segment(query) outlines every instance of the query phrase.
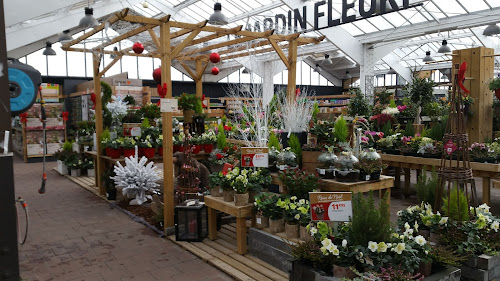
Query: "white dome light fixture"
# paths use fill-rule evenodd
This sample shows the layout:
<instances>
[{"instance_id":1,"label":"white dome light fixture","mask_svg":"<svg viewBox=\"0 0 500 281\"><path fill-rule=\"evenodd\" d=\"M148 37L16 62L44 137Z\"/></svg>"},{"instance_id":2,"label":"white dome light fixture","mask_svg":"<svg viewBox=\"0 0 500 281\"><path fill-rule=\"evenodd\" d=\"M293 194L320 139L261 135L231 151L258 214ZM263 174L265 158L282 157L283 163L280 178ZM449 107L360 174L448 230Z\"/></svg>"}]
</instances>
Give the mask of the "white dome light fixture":
<instances>
[{"instance_id":1,"label":"white dome light fixture","mask_svg":"<svg viewBox=\"0 0 500 281\"><path fill-rule=\"evenodd\" d=\"M85 7L85 16L81 19L79 23L79 27L84 28L91 28L96 26L100 23L94 18L93 13L93 8L87 7Z\"/></svg>"},{"instance_id":2,"label":"white dome light fixture","mask_svg":"<svg viewBox=\"0 0 500 281\"><path fill-rule=\"evenodd\" d=\"M325 54L324 59L322 62L322 64L327 65L332 65L333 63L331 59L330 59L328 54Z\"/></svg>"},{"instance_id":3,"label":"white dome light fixture","mask_svg":"<svg viewBox=\"0 0 500 281\"><path fill-rule=\"evenodd\" d=\"M56 54L56 53L52 48L52 43L50 42L46 42L46 47L44 51L43 50L43 55L48 56L55 56Z\"/></svg>"},{"instance_id":4,"label":"white dome light fixture","mask_svg":"<svg viewBox=\"0 0 500 281\"><path fill-rule=\"evenodd\" d=\"M314 68L313 72L315 72L319 73L319 72L321 69L319 65L320 64L316 64L315 68Z\"/></svg>"},{"instance_id":5,"label":"white dome light fixture","mask_svg":"<svg viewBox=\"0 0 500 281\"><path fill-rule=\"evenodd\" d=\"M450 47L451 46L448 46L447 40L443 40L442 42L442 46L438 49L438 53L448 53L452 51Z\"/></svg>"},{"instance_id":6,"label":"white dome light fixture","mask_svg":"<svg viewBox=\"0 0 500 281\"><path fill-rule=\"evenodd\" d=\"M225 15L221 12L222 6L220 2L216 2L214 6L214 13L209 17L208 22L209 24L214 25L224 25L228 24L228 21Z\"/></svg>"},{"instance_id":7,"label":"white dome light fixture","mask_svg":"<svg viewBox=\"0 0 500 281\"><path fill-rule=\"evenodd\" d=\"M349 72L350 71L346 71L345 78L346 79L351 79L352 77Z\"/></svg>"},{"instance_id":8,"label":"white dome light fixture","mask_svg":"<svg viewBox=\"0 0 500 281\"><path fill-rule=\"evenodd\" d=\"M494 24L489 24L486 29L483 31L483 35L486 36L493 36L499 34L500 34L500 27L498 25Z\"/></svg>"},{"instance_id":9,"label":"white dome light fixture","mask_svg":"<svg viewBox=\"0 0 500 281\"><path fill-rule=\"evenodd\" d=\"M423 59L423 62L431 62L435 61L433 57L432 58L431 53L432 52L428 51L427 50L426 55Z\"/></svg>"}]
</instances>

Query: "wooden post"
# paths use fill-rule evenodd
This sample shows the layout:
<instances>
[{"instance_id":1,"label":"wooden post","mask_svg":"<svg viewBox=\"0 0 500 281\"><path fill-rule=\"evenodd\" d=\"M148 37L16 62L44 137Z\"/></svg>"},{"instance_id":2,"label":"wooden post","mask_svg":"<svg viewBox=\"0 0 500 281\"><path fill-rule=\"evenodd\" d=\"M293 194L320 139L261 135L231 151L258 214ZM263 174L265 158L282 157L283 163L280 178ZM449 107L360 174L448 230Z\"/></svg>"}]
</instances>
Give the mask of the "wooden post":
<instances>
[{"instance_id":1,"label":"wooden post","mask_svg":"<svg viewBox=\"0 0 500 281\"><path fill-rule=\"evenodd\" d=\"M202 81L203 73L204 70L202 64L202 60L199 58L197 58L196 61L196 77L194 77L196 85L196 96L201 99L203 94L203 85ZM200 73L201 71L201 75Z\"/></svg>"},{"instance_id":2,"label":"wooden post","mask_svg":"<svg viewBox=\"0 0 500 281\"><path fill-rule=\"evenodd\" d=\"M473 79L466 79L463 85L471 92L468 95L474 99L474 103L470 108L475 116L468 117L466 126L469 139L469 144L476 142L482 143L487 139L492 140L493 136L492 128L493 126L492 122L493 110L492 106L493 102L493 94L488 87L489 81L493 78L494 58L490 56L494 54L494 49L482 47L460 50L453 50L452 65L461 64L467 61L467 70L464 77L470 77Z\"/></svg>"},{"instance_id":3,"label":"wooden post","mask_svg":"<svg viewBox=\"0 0 500 281\"><path fill-rule=\"evenodd\" d=\"M290 100L295 98L296 80L296 76L297 54L297 41L298 40L294 39L289 41L289 48L288 57L289 61L288 76L287 94L287 98Z\"/></svg>"},{"instance_id":4,"label":"wooden post","mask_svg":"<svg viewBox=\"0 0 500 281\"><path fill-rule=\"evenodd\" d=\"M163 174L164 178L163 182L164 188L163 192L164 194L164 227L174 227L174 185L173 162L172 119L172 113L162 113L163 145ZM170 36L170 22L165 22L160 27L161 59L161 79L162 85L166 82L167 88L166 98L172 98L171 66L171 59L170 55L171 51Z\"/></svg>"},{"instance_id":5,"label":"wooden post","mask_svg":"<svg viewBox=\"0 0 500 281\"><path fill-rule=\"evenodd\" d=\"M101 96L101 75L99 69L100 64L101 60L100 55L94 52L92 58L93 56L94 86L94 93L96 97L95 108L95 119L96 141L96 150L97 154L96 161L96 171L95 175L98 186L99 194L104 195L106 190L101 179L104 172L104 165L103 161L101 157L102 155L101 136L103 129L102 103Z\"/></svg>"}]
</instances>

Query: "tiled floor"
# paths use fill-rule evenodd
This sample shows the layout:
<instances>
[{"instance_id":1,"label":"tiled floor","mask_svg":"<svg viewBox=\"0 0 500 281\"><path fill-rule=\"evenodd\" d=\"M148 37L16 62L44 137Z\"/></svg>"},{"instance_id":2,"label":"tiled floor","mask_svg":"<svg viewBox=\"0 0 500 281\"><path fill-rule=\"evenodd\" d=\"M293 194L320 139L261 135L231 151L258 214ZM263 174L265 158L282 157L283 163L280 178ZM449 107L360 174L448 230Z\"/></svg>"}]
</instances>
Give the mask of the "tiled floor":
<instances>
[{"instance_id":1,"label":"tiled floor","mask_svg":"<svg viewBox=\"0 0 500 281\"><path fill-rule=\"evenodd\" d=\"M20 196L27 200L29 208L30 226L27 243L19 247L20 253L21 277L25 280L107 280L111 281L128 280L146 281L151 280L233 280L229 276L164 238L159 238L154 232L142 225L133 221L129 217L118 210L110 208L106 202L52 170L56 163L49 163L47 167L47 192L43 196L37 193L40 184L42 165L38 163L34 164L25 164L16 157L15 162L15 174L16 196ZM24 220L20 220L20 225L24 227Z\"/></svg>"}]
</instances>

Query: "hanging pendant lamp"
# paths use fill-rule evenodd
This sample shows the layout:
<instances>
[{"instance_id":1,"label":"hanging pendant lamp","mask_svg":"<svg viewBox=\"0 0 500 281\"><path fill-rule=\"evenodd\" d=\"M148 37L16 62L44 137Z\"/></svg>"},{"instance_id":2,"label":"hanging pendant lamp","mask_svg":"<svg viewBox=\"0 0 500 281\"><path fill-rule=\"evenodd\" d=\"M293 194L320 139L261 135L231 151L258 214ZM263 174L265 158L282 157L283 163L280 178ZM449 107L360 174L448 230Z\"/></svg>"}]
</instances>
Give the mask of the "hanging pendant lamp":
<instances>
[{"instance_id":1,"label":"hanging pendant lamp","mask_svg":"<svg viewBox=\"0 0 500 281\"><path fill-rule=\"evenodd\" d=\"M426 55L423 59L423 62L430 62L435 61L433 57L432 58L431 53L432 52L428 51L427 50Z\"/></svg>"},{"instance_id":2,"label":"hanging pendant lamp","mask_svg":"<svg viewBox=\"0 0 500 281\"><path fill-rule=\"evenodd\" d=\"M112 59L114 59L118 56L115 54L111 54L110 57ZM117 52L118 51L118 47L115 46L113 49L114 52Z\"/></svg>"},{"instance_id":3,"label":"hanging pendant lamp","mask_svg":"<svg viewBox=\"0 0 500 281\"><path fill-rule=\"evenodd\" d=\"M81 19L79 23L79 27L84 28L91 28L96 26L100 23L94 18L93 13L93 8L87 7L85 7L85 16Z\"/></svg>"},{"instance_id":4,"label":"hanging pendant lamp","mask_svg":"<svg viewBox=\"0 0 500 281\"><path fill-rule=\"evenodd\" d=\"M350 71L346 71L345 79L351 79L352 77L349 72Z\"/></svg>"},{"instance_id":5,"label":"hanging pendant lamp","mask_svg":"<svg viewBox=\"0 0 500 281\"><path fill-rule=\"evenodd\" d=\"M483 35L486 36L493 36L499 34L500 34L500 27L498 25L494 24L489 24L486 29L483 31Z\"/></svg>"},{"instance_id":6,"label":"hanging pendant lamp","mask_svg":"<svg viewBox=\"0 0 500 281\"><path fill-rule=\"evenodd\" d=\"M242 72L244 74L249 74L252 72L246 67L245 67Z\"/></svg>"},{"instance_id":7,"label":"hanging pendant lamp","mask_svg":"<svg viewBox=\"0 0 500 281\"><path fill-rule=\"evenodd\" d=\"M224 25L228 24L228 21L225 15L221 12L222 6L220 2L216 2L214 6L214 12L210 17L208 20L208 23L212 25Z\"/></svg>"},{"instance_id":8,"label":"hanging pendant lamp","mask_svg":"<svg viewBox=\"0 0 500 281\"><path fill-rule=\"evenodd\" d=\"M69 30L65 30L62 35L58 38L58 41L63 42L65 42L73 40L73 38L69 33L70 31Z\"/></svg>"},{"instance_id":9,"label":"hanging pendant lamp","mask_svg":"<svg viewBox=\"0 0 500 281\"><path fill-rule=\"evenodd\" d=\"M56 53L52 48L52 43L50 42L46 42L46 47L44 51L43 50L43 55L48 56L55 56L56 54Z\"/></svg>"},{"instance_id":10,"label":"hanging pendant lamp","mask_svg":"<svg viewBox=\"0 0 500 281\"><path fill-rule=\"evenodd\" d=\"M438 53L448 53L452 51L450 47L448 46L447 41L448 40L443 40L442 42L442 46L438 49Z\"/></svg>"},{"instance_id":11,"label":"hanging pendant lamp","mask_svg":"<svg viewBox=\"0 0 500 281\"><path fill-rule=\"evenodd\" d=\"M319 72L320 71L320 67L319 64L316 64L315 68L314 68L313 72Z\"/></svg>"},{"instance_id":12,"label":"hanging pendant lamp","mask_svg":"<svg viewBox=\"0 0 500 281\"><path fill-rule=\"evenodd\" d=\"M324 58L325 57L322 63L324 65L332 65L333 63L331 59L330 59L328 54L325 54Z\"/></svg>"},{"instance_id":13,"label":"hanging pendant lamp","mask_svg":"<svg viewBox=\"0 0 500 281\"><path fill-rule=\"evenodd\" d=\"M388 70L387 74L397 74L397 73L392 67Z\"/></svg>"}]
</instances>

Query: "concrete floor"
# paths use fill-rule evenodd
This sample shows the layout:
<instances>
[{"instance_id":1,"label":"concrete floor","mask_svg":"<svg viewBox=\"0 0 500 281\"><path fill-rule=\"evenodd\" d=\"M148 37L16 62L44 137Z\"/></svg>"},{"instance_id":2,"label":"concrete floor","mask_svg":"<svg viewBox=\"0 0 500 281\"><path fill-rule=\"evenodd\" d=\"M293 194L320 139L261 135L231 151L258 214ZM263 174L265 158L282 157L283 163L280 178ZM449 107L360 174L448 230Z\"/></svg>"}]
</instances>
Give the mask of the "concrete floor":
<instances>
[{"instance_id":1,"label":"concrete floor","mask_svg":"<svg viewBox=\"0 0 500 281\"><path fill-rule=\"evenodd\" d=\"M48 175L46 194L40 195L37 191L40 186L42 163L26 164L16 157L14 167L15 174L16 196L20 196L28 201L30 220L29 236L26 244L19 247L21 274L22 280L139 280L143 281L154 280L232 280L232 278L169 241L158 237L154 232L142 225L133 221L126 215L115 209L110 209L109 204L52 170L56 164L52 162L47 165ZM397 211L417 203L415 195L403 200L402 189L393 189L391 201L391 219L395 222ZM500 189L491 189L492 212L500 216ZM478 200L482 202L481 193L482 182L479 178L476 183L478 190ZM24 221L21 215L20 226L24 227ZM415 175L412 175L412 183L416 182Z\"/></svg>"}]
</instances>

